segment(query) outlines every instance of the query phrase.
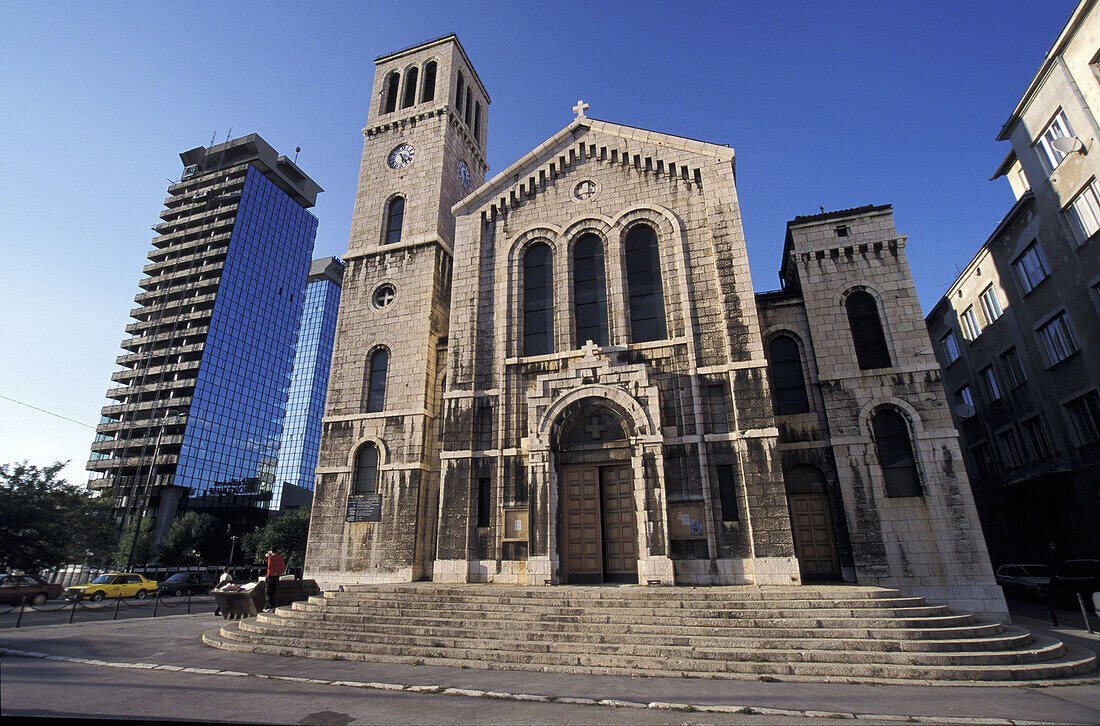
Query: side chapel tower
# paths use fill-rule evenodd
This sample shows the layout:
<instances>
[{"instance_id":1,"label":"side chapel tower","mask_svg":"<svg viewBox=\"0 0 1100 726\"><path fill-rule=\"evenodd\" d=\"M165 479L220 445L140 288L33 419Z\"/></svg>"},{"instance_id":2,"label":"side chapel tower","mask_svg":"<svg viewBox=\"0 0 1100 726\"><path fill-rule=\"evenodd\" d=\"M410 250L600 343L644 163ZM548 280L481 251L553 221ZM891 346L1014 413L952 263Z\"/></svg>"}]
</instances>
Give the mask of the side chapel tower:
<instances>
[{"instance_id":1,"label":"side chapel tower","mask_svg":"<svg viewBox=\"0 0 1100 726\"><path fill-rule=\"evenodd\" d=\"M455 222L450 207L483 182L487 168L485 153L489 99L455 35L450 35L377 58L349 245L326 406L306 567L323 582L368 582L374 580L414 580L430 576L434 553L439 484L440 392L449 315L451 267Z\"/></svg>"}]
</instances>

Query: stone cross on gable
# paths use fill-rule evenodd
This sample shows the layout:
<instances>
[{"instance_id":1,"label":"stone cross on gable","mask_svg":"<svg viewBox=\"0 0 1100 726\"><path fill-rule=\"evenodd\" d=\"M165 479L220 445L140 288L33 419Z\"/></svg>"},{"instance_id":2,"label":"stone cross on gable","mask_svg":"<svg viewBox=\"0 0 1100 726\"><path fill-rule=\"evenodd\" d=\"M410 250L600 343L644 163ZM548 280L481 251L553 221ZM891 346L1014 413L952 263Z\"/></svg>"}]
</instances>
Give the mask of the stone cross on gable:
<instances>
[{"instance_id":1,"label":"stone cross on gable","mask_svg":"<svg viewBox=\"0 0 1100 726\"><path fill-rule=\"evenodd\" d=\"M586 103L582 100L578 100L577 104L572 108L572 109L577 117L581 118L585 117L585 111L589 108L589 104Z\"/></svg>"}]
</instances>

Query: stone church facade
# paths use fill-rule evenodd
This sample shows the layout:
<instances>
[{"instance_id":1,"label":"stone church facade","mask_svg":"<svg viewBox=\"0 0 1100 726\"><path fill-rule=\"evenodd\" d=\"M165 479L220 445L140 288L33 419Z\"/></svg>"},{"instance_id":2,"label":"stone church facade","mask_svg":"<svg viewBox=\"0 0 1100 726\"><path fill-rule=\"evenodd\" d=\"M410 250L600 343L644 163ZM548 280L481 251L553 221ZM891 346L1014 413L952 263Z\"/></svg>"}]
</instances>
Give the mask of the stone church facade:
<instances>
[{"instance_id":1,"label":"stone church facade","mask_svg":"<svg viewBox=\"0 0 1100 726\"><path fill-rule=\"evenodd\" d=\"M905 256L905 238L895 231L890 207L867 207L797 218L788 224L780 291L754 295L736 191L732 148L591 119L579 102L572 123L485 183L488 97L455 36L448 36L377 59L332 364L306 568L323 584L422 580L538 585L607 582L671 585L789 585L819 581L885 585L978 611L1004 613L1004 601L993 579L949 413Z\"/></svg>"}]
</instances>

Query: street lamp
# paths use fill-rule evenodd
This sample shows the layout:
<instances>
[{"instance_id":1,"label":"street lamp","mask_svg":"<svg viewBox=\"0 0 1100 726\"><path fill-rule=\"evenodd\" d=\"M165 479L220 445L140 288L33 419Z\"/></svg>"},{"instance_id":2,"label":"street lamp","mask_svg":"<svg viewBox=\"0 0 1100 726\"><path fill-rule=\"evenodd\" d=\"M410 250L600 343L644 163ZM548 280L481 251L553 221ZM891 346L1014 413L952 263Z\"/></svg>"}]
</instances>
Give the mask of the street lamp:
<instances>
[{"instance_id":1,"label":"street lamp","mask_svg":"<svg viewBox=\"0 0 1100 726\"><path fill-rule=\"evenodd\" d=\"M229 559L229 563L232 567L235 551L235 547L238 536L234 535L230 535L231 543L231 551Z\"/></svg>"}]
</instances>

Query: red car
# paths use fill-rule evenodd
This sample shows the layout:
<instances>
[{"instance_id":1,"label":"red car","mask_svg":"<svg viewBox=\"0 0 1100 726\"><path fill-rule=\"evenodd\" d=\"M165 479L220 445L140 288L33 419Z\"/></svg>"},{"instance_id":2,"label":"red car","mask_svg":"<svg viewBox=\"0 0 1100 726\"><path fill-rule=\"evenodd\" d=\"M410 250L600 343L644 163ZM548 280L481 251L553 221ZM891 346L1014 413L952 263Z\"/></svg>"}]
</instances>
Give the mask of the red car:
<instances>
[{"instance_id":1,"label":"red car","mask_svg":"<svg viewBox=\"0 0 1100 726\"><path fill-rule=\"evenodd\" d=\"M26 574L24 575L0 574L0 603L19 604L26 598L29 604L40 605L51 599L59 597L63 589L61 585L56 583L49 583L37 575Z\"/></svg>"}]
</instances>

